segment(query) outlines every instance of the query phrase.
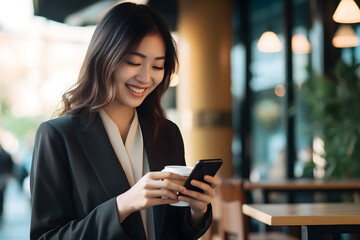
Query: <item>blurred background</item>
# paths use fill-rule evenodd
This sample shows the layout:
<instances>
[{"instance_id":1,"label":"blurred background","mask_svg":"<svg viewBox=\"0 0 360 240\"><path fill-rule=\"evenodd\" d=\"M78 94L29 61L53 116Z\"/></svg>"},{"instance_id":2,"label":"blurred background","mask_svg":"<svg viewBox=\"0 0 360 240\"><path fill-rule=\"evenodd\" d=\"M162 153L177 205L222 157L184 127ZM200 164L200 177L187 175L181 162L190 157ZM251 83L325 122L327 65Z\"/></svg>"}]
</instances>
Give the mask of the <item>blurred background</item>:
<instances>
[{"instance_id":1,"label":"blurred background","mask_svg":"<svg viewBox=\"0 0 360 240\"><path fill-rule=\"evenodd\" d=\"M360 171L360 117L358 111L360 104L359 68L360 56L359 38L360 34L360 18L359 1L345 0L224 0L140 0L134 2L147 4L156 8L168 23L177 42L180 59L180 68L163 100L163 105L170 119L179 125L185 141L187 165L193 165L200 158L223 158L225 162L219 177L239 177L253 181L283 179L311 178L320 179L357 179ZM76 81L87 47L96 24L107 9L120 0L0 0L0 142L3 154L12 159L10 166L0 162L1 189L4 193L4 207L0 224L0 240L28 239L30 218L30 199L28 178L35 132L40 123L51 118L58 107L62 93Z\"/></svg>"}]
</instances>

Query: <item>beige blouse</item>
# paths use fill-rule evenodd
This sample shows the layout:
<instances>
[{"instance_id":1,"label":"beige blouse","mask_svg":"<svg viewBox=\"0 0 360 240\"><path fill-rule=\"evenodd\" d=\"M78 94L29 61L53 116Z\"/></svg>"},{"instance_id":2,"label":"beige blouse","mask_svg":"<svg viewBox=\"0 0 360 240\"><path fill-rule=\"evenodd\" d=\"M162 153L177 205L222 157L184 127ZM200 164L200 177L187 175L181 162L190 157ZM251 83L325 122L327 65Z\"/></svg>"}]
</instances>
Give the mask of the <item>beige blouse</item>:
<instances>
[{"instance_id":1,"label":"beige blouse","mask_svg":"<svg viewBox=\"0 0 360 240\"><path fill-rule=\"evenodd\" d=\"M138 120L138 116L136 110L129 130L129 131L124 144L119 131L116 125L104 110L100 110L100 116L110 141L117 157L126 175L128 181L131 187L136 184L136 182L140 180L143 175L150 171L146 152L144 148L143 139L141 128ZM146 235L149 240L155 239L155 236L152 207L140 211Z\"/></svg>"}]
</instances>

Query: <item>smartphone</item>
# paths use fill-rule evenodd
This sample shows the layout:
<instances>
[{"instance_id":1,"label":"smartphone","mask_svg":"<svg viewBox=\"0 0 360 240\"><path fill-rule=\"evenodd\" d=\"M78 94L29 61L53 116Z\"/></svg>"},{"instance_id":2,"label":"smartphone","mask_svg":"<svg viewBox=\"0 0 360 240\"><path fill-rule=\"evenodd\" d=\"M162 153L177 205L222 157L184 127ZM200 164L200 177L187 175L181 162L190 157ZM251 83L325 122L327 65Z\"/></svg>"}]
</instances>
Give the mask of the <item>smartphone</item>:
<instances>
[{"instance_id":1,"label":"smartphone","mask_svg":"<svg viewBox=\"0 0 360 240\"><path fill-rule=\"evenodd\" d=\"M185 182L184 185L187 189L200 192L204 192L200 189L190 184L193 179L201 181L205 183L207 183L204 179L205 174L206 175L215 176L215 175L219 169L223 162L223 160L221 159L205 159L197 161L197 162L194 168Z\"/></svg>"}]
</instances>

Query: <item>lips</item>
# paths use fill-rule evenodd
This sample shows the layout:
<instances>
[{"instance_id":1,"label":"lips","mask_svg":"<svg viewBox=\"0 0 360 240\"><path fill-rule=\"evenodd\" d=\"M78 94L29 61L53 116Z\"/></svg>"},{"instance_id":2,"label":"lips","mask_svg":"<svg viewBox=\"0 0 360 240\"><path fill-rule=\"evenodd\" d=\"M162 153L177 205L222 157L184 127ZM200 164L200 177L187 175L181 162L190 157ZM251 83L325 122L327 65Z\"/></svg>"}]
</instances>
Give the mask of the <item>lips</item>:
<instances>
[{"instance_id":1,"label":"lips","mask_svg":"<svg viewBox=\"0 0 360 240\"><path fill-rule=\"evenodd\" d=\"M146 89L147 88L142 88L136 87L132 85L126 84L127 87L130 91L130 93L136 96L142 96L144 93Z\"/></svg>"}]
</instances>

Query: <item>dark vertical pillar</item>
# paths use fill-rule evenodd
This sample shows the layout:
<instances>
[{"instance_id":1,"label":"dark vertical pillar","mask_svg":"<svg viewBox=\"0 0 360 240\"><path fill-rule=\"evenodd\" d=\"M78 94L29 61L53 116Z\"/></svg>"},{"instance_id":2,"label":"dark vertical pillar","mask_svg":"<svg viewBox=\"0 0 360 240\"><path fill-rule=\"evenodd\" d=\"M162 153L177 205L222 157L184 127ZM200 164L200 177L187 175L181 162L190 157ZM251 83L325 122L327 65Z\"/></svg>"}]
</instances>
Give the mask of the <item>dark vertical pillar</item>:
<instances>
[{"instance_id":1,"label":"dark vertical pillar","mask_svg":"<svg viewBox=\"0 0 360 240\"><path fill-rule=\"evenodd\" d=\"M321 13L321 18L323 26L324 36L323 46L324 48L323 52L324 66L324 73L329 73L327 72L332 71L337 61L340 57L340 50L336 48L332 45L332 39L339 25L338 23L335 23L332 17L340 1L336 0L329 1L320 1Z\"/></svg>"},{"instance_id":2,"label":"dark vertical pillar","mask_svg":"<svg viewBox=\"0 0 360 240\"><path fill-rule=\"evenodd\" d=\"M285 83L287 91L286 92L286 110L287 115L286 122L286 138L287 142L286 153L286 164L287 162L286 171L286 175L288 179L294 178L294 163L296 159L295 140L295 117L293 113L289 109L295 104L294 97L293 80L293 76L292 45L291 41L292 35L292 1L287 0L283 0L284 18L284 26L285 48Z\"/></svg>"},{"instance_id":3,"label":"dark vertical pillar","mask_svg":"<svg viewBox=\"0 0 360 240\"><path fill-rule=\"evenodd\" d=\"M251 57L250 32L249 25L250 27L249 18L249 0L243 0L241 6L240 14L241 20L241 33L242 41L245 47L245 73L246 77L245 86L245 96L242 102L241 107L241 117L242 121L241 126L242 153L241 176L245 179L249 179L251 168L251 105L251 96L252 96L249 83L250 85L251 74L250 69Z\"/></svg>"}]
</instances>

